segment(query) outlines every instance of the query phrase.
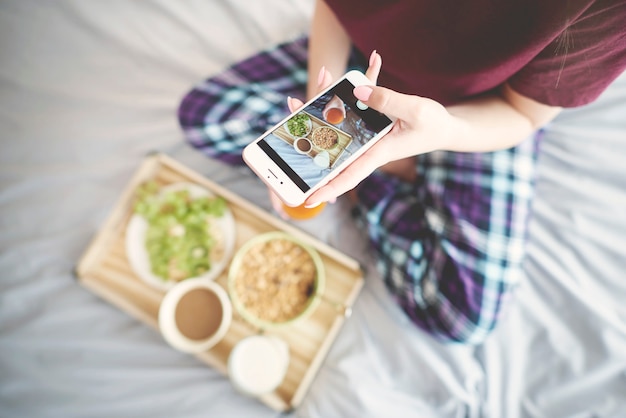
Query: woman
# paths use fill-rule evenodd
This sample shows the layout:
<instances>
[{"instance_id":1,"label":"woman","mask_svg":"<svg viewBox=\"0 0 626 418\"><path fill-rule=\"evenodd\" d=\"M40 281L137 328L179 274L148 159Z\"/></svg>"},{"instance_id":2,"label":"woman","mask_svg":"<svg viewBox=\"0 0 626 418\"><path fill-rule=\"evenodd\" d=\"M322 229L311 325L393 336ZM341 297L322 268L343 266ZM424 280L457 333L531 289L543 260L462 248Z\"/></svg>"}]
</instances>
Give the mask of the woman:
<instances>
[{"instance_id":1,"label":"woman","mask_svg":"<svg viewBox=\"0 0 626 418\"><path fill-rule=\"evenodd\" d=\"M479 344L494 327L519 278L530 211L537 149L542 128L564 108L590 104L626 67L626 1L495 1L452 2L436 0L408 1L317 1L309 42L309 75L308 96L331 83L333 75L344 74L351 48L369 56L367 76L381 87L358 86L353 93L368 106L398 119L392 131L351 166L307 200L308 206L331 200L353 189L357 212L376 253L385 282L406 314L419 326L439 339ZM302 102L289 98L290 109L295 110Z\"/></svg>"}]
</instances>

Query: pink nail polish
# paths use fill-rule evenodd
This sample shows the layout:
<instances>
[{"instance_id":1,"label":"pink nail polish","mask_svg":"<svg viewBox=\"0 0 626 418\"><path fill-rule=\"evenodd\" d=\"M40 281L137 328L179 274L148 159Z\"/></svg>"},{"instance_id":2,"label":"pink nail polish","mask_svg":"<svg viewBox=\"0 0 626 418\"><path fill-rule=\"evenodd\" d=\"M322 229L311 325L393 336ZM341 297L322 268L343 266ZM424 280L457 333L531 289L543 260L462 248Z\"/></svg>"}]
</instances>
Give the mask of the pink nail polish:
<instances>
[{"instance_id":1,"label":"pink nail polish","mask_svg":"<svg viewBox=\"0 0 626 418\"><path fill-rule=\"evenodd\" d=\"M326 68L325 70L325 66L322 66L318 75L317 84L318 86L322 86L321 85L324 79Z\"/></svg>"},{"instance_id":2,"label":"pink nail polish","mask_svg":"<svg viewBox=\"0 0 626 418\"><path fill-rule=\"evenodd\" d=\"M373 66L377 52L376 50L373 50L370 56L369 61L369 65L370 67Z\"/></svg>"},{"instance_id":3,"label":"pink nail polish","mask_svg":"<svg viewBox=\"0 0 626 418\"><path fill-rule=\"evenodd\" d=\"M363 85L356 87L353 92L355 96L359 99L363 101L367 101L370 97L373 91L371 87L364 85Z\"/></svg>"},{"instance_id":4,"label":"pink nail polish","mask_svg":"<svg viewBox=\"0 0 626 418\"><path fill-rule=\"evenodd\" d=\"M316 207L320 205L323 202L314 202L312 203L308 203L303 206L307 209L311 209Z\"/></svg>"}]
</instances>

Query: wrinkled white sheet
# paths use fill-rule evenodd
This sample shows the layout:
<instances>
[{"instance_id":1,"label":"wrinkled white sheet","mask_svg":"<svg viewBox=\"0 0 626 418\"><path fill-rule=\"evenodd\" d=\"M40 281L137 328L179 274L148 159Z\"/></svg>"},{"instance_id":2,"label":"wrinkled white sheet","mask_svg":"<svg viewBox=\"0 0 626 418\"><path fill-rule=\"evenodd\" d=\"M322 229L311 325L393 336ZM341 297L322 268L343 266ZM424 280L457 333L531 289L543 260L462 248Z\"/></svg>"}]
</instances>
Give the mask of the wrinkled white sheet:
<instances>
[{"instance_id":1,"label":"wrinkled white sheet","mask_svg":"<svg viewBox=\"0 0 626 418\"><path fill-rule=\"evenodd\" d=\"M0 417L169 417L280 416L259 402L236 394L227 379L194 358L171 349L157 333L83 289L74 279L71 271L144 155L155 149L164 151L265 208L269 206L264 188L246 169L233 169L207 159L184 143L175 114L180 99L194 83L259 50L295 37L306 30L312 1L139 1L112 0L105 2L0 0ZM626 78L621 77L597 103L585 109L565 111L549 128L545 137L525 275L517 297L495 334L481 347L438 344L412 326L390 300L371 263L362 237L354 230L343 202L330 207L320 218L297 225L369 265L365 287L304 402L292 415L306 417L626 417L626 123Z\"/></svg>"}]
</instances>

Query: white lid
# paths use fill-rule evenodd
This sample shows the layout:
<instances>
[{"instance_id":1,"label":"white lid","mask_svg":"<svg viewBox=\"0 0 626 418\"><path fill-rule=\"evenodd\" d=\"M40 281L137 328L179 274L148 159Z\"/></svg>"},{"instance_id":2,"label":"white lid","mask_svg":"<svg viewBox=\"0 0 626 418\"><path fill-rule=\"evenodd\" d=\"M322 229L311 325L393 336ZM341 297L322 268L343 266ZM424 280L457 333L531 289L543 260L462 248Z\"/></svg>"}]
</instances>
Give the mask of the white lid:
<instances>
[{"instance_id":1,"label":"white lid","mask_svg":"<svg viewBox=\"0 0 626 418\"><path fill-rule=\"evenodd\" d=\"M231 381L236 388L243 393L252 396L257 396L271 392L278 387L284 378L289 362L289 352L288 345L282 340L276 337L256 335L245 338L237 343L231 352L228 361L228 371Z\"/></svg>"}]
</instances>

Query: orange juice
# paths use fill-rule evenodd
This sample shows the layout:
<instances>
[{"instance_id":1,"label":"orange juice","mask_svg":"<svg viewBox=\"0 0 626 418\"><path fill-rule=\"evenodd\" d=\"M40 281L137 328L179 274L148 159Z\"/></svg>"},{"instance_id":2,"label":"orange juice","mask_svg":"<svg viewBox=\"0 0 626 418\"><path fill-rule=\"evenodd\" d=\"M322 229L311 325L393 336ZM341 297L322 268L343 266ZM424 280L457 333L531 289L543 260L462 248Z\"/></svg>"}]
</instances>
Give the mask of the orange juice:
<instances>
[{"instance_id":1,"label":"orange juice","mask_svg":"<svg viewBox=\"0 0 626 418\"><path fill-rule=\"evenodd\" d=\"M331 108L327 110L325 117L326 121L330 123L335 125L341 123L344 119L344 115L341 109L337 108Z\"/></svg>"},{"instance_id":2,"label":"orange juice","mask_svg":"<svg viewBox=\"0 0 626 418\"><path fill-rule=\"evenodd\" d=\"M295 207L291 207L283 204L283 209L286 214L292 219L297 220L304 220L312 218L318 215L323 210L326 205L325 201L324 203L312 208L307 208L302 205Z\"/></svg>"}]
</instances>

